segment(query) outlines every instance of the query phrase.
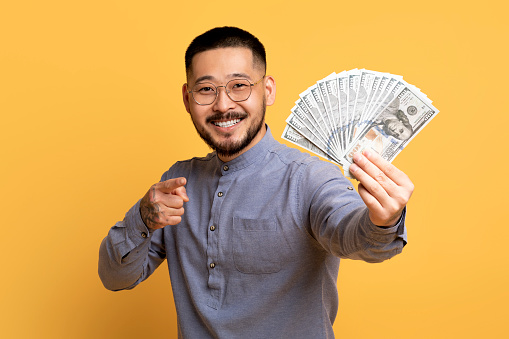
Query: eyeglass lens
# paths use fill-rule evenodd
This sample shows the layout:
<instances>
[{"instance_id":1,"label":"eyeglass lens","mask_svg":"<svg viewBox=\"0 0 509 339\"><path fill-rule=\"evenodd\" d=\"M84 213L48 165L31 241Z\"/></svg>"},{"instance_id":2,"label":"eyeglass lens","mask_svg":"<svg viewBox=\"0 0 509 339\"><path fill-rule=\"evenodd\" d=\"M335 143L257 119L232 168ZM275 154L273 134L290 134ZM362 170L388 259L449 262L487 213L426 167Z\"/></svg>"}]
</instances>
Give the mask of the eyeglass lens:
<instances>
[{"instance_id":1,"label":"eyeglass lens","mask_svg":"<svg viewBox=\"0 0 509 339\"><path fill-rule=\"evenodd\" d=\"M242 79L235 79L230 81L224 86L218 86L221 87L225 87L227 94L231 100L238 102L239 101L243 101L248 99L251 93L251 84L248 80ZM214 102L217 96L218 87L211 83L207 82L203 82L201 83L195 84L192 90L192 94L194 99L198 104L205 105L210 104Z\"/></svg>"}]
</instances>

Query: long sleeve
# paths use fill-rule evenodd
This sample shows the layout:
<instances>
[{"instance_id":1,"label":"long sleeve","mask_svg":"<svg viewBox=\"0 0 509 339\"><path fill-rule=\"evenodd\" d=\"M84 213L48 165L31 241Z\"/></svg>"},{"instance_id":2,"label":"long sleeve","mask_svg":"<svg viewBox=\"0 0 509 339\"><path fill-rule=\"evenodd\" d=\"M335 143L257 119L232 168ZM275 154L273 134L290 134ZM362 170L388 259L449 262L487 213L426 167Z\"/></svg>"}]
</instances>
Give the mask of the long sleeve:
<instances>
[{"instance_id":1,"label":"long sleeve","mask_svg":"<svg viewBox=\"0 0 509 339\"><path fill-rule=\"evenodd\" d=\"M99 257L99 275L103 284L107 289L114 290L131 289L145 279L164 261L166 254L164 249L163 236L162 230L150 232L142 220L139 209L139 200L126 214L124 220L118 222L109 230L108 234L103 240L100 246Z\"/></svg>"},{"instance_id":2,"label":"long sleeve","mask_svg":"<svg viewBox=\"0 0 509 339\"><path fill-rule=\"evenodd\" d=\"M373 224L369 218L367 208L357 192L351 187L351 183L339 173L331 173L330 167L321 166L310 174L308 173L303 179L303 183L315 187L314 191L307 187L308 198L302 193L303 199L309 201L309 210L307 216L313 237L317 240L326 251L338 257L361 260L374 263L386 260L400 253L407 241L406 236L405 221L406 208L397 224L392 227L380 227Z\"/></svg>"},{"instance_id":3,"label":"long sleeve","mask_svg":"<svg viewBox=\"0 0 509 339\"><path fill-rule=\"evenodd\" d=\"M190 200L185 203L185 212L180 223L142 236L148 231L140 218L138 203L127 213L125 219L113 227L101 246L100 274L105 286L114 290L131 288L147 277L166 258L177 312L179 316L179 338L333 338L333 325L338 309L337 284L340 257L378 262L398 253L404 245L404 216L394 228L380 228L370 223L365 205L358 194L336 166L277 143L268 131L263 139L249 150L227 163L222 162L214 153L202 158L195 158L175 163L161 179L183 177L187 178L186 190ZM304 312L289 312L289 310L307 310Z\"/></svg>"}]
</instances>

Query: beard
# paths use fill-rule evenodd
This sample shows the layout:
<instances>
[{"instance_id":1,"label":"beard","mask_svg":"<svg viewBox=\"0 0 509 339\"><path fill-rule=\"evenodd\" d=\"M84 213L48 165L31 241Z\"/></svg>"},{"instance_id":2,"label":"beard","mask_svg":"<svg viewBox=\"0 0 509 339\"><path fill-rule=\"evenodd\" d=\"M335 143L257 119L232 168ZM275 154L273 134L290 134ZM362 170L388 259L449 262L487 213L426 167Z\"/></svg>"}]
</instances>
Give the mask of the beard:
<instances>
[{"instance_id":1,"label":"beard","mask_svg":"<svg viewBox=\"0 0 509 339\"><path fill-rule=\"evenodd\" d=\"M261 130L264 124L266 106L265 97L260 108L262 113L258 119L253 121L244 135L237 141L229 140L231 133L225 134L227 140L223 142L219 142L213 139L212 134L202 126L198 126L196 122L192 119L194 125L199 135L211 149L213 149L220 156L230 157L239 153L247 147ZM216 114L206 119L206 123L210 123L210 121L224 119L234 119L238 118L242 119L246 117L246 113L232 111L224 114Z\"/></svg>"}]
</instances>

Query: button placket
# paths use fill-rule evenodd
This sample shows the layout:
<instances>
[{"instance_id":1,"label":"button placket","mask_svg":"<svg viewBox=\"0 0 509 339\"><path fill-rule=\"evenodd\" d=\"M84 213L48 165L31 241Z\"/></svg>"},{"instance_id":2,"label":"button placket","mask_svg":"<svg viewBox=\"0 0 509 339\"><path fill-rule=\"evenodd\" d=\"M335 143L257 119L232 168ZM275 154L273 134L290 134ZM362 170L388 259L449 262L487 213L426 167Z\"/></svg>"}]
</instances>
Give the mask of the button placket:
<instances>
[{"instance_id":1,"label":"button placket","mask_svg":"<svg viewBox=\"0 0 509 339\"><path fill-rule=\"evenodd\" d=\"M222 292L225 287L225 280L223 274L223 264L221 255L222 251L220 246L221 240L221 234L218 227L220 226L222 205L227 197L226 194L234 179L232 174L236 173L229 166L223 163L219 168L222 174L218 182L213 198L212 206L210 212L210 217L207 231L207 252L206 263L208 271L208 280L209 298L207 305L213 308L219 307Z\"/></svg>"}]
</instances>

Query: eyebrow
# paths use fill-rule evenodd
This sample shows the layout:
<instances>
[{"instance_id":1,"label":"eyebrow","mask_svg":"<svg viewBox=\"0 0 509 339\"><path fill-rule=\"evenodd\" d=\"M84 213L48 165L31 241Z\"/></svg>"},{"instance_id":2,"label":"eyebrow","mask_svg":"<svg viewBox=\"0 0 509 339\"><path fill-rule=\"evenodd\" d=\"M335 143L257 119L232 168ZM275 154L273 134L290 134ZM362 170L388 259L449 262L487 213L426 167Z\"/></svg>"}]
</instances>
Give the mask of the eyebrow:
<instances>
[{"instance_id":1,"label":"eyebrow","mask_svg":"<svg viewBox=\"0 0 509 339\"><path fill-rule=\"evenodd\" d=\"M232 73L228 75L227 74L226 78L245 78L249 80L251 80L251 78L248 74L244 73ZM205 75L196 79L195 83L198 83L204 81L212 81L216 78L210 75Z\"/></svg>"}]
</instances>

